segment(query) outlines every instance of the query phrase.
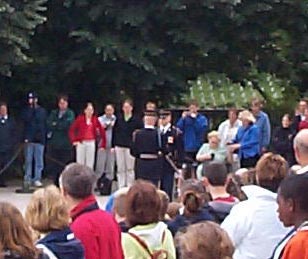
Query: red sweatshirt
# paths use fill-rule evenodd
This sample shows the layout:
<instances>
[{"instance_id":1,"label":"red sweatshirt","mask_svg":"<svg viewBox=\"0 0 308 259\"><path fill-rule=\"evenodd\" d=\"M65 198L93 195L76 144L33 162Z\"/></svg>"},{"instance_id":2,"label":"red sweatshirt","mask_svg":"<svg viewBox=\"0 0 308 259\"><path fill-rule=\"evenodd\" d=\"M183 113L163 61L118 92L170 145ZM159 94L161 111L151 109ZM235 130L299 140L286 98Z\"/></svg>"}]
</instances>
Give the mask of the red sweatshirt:
<instances>
[{"instance_id":1,"label":"red sweatshirt","mask_svg":"<svg viewBox=\"0 0 308 259\"><path fill-rule=\"evenodd\" d=\"M85 115L79 115L70 127L69 132L69 136L71 143L78 141L89 140L87 139L86 138L86 133L88 126L86 123L86 120ZM105 130L100 123L97 117L92 115L91 122L93 126L92 128L93 132L93 136L95 136L95 137L99 134L101 138L101 146L99 147L105 148L106 146L106 135ZM95 139L96 138L92 139L95 140Z\"/></svg>"},{"instance_id":2,"label":"red sweatshirt","mask_svg":"<svg viewBox=\"0 0 308 259\"><path fill-rule=\"evenodd\" d=\"M76 206L71 212L71 217L73 221L71 225L71 229L75 235L82 243L85 249L85 259L123 259L124 257L121 244L121 232L119 226L110 214L98 208L98 206L95 197L91 195Z\"/></svg>"}]
</instances>

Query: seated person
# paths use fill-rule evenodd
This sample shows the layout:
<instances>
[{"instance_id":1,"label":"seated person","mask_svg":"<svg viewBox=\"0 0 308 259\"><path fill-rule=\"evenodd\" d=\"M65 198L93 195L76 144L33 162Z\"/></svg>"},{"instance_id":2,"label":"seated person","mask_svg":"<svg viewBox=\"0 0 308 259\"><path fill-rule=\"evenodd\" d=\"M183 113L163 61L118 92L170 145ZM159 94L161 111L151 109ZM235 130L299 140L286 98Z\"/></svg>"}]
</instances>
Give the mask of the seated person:
<instances>
[{"instance_id":1,"label":"seated person","mask_svg":"<svg viewBox=\"0 0 308 259\"><path fill-rule=\"evenodd\" d=\"M181 188L181 201L184 207L180 209L180 213L176 216L174 220L167 222L168 227L174 236L178 230L191 224L194 224L202 221L209 220L214 220L214 217L210 214L209 207L207 204L206 194L205 189L201 182L195 179L191 179L184 181L184 182Z\"/></svg>"},{"instance_id":2,"label":"seated person","mask_svg":"<svg viewBox=\"0 0 308 259\"><path fill-rule=\"evenodd\" d=\"M221 223L229 213L234 204L240 201L235 197L229 194L226 189L229 181L227 170L225 164L218 163L216 162L212 162L205 167L205 176L203 181L207 189L210 194L212 199L209 203L210 207L213 209L214 215L219 224Z\"/></svg>"},{"instance_id":3,"label":"seated person","mask_svg":"<svg viewBox=\"0 0 308 259\"><path fill-rule=\"evenodd\" d=\"M178 232L175 238L176 247L178 248L177 258L180 259L192 258L195 259L231 259L234 251L234 247L227 233L217 224L213 222L203 222L188 226L185 232Z\"/></svg>"},{"instance_id":4,"label":"seated person","mask_svg":"<svg viewBox=\"0 0 308 259\"><path fill-rule=\"evenodd\" d=\"M202 163L198 166L197 171L197 178L200 179L202 178L203 167L211 161L222 162L222 163L226 161L226 155L227 155L225 147L221 146L220 144L220 140L219 135L217 131L211 131L208 135L208 143L203 144L199 150L196 156L196 160Z\"/></svg>"}]
</instances>

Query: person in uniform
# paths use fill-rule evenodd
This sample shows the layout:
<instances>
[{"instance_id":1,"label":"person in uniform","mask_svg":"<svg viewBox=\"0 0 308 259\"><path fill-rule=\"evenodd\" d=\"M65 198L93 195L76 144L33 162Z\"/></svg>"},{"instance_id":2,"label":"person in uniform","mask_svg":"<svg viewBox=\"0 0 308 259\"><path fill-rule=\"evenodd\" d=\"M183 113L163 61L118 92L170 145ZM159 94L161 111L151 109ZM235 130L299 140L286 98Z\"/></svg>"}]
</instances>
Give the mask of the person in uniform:
<instances>
[{"instance_id":1,"label":"person in uniform","mask_svg":"<svg viewBox=\"0 0 308 259\"><path fill-rule=\"evenodd\" d=\"M133 135L133 141L130 152L132 156L136 157L135 164L135 179L141 179L149 181L158 187L159 181L161 178L161 138L160 134L158 130L155 126L157 121L157 111L150 111L146 110L144 113L144 128L135 131Z\"/></svg>"},{"instance_id":2,"label":"person in uniform","mask_svg":"<svg viewBox=\"0 0 308 259\"><path fill-rule=\"evenodd\" d=\"M174 177L175 169L171 164L178 160L179 144L179 137L180 133L171 123L171 111L160 111L160 130L163 156L162 161L162 170L161 185L161 189L167 193L169 198L171 202L173 197Z\"/></svg>"}]
</instances>

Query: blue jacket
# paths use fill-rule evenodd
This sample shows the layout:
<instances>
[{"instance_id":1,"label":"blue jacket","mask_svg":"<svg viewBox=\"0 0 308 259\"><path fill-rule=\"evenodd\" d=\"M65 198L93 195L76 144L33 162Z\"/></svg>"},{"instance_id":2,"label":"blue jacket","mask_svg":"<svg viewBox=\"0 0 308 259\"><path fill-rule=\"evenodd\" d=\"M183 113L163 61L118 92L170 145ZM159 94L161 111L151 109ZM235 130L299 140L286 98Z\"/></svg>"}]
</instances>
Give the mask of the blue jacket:
<instances>
[{"instance_id":1,"label":"blue jacket","mask_svg":"<svg viewBox=\"0 0 308 259\"><path fill-rule=\"evenodd\" d=\"M46 236L40 240L39 239L38 244L42 244L46 246L57 258L66 259L84 259L84 249L80 241L74 237L74 235L70 229L71 228L64 228L66 229L51 232Z\"/></svg>"},{"instance_id":2,"label":"blue jacket","mask_svg":"<svg viewBox=\"0 0 308 259\"><path fill-rule=\"evenodd\" d=\"M270 144L271 130L269 118L267 114L262 111L260 111L258 115L255 116L256 120L255 125L259 128L259 132L260 148L262 149L263 147L268 148L269 144Z\"/></svg>"},{"instance_id":3,"label":"blue jacket","mask_svg":"<svg viewBox=\"0 0 308 259\"><path fill-rule=\"evenodd\" d=\"M233 143L240 143L241 146L239 150L238 149L238 154L240 159L245 158L250 158L255 157L255 156L260 154L260 147L259 142L260 144L259 132L259 128L255 125L254 124L247 127L241 126L238 131L234 140Z\"/></svg>"},{"instance_id":4,"label":"blue jacket","mask_svg":"<svg viewBox=\"0 0 308 259\"><path fill-rule=\"evenodd\" d=\"M185 227L190 225L193 224L199 223L199 222L208 220L210 221L214 221L214 217L211 215L209 206L205 206L207 207L202 208L198 213L192 216L188 217L184 215L177 215L175 219L171 221L167 222L168 229L170 230L173 236L180 230Z\"/></svg>"},{"instance_id":5,"label":"blue jacket","mask_svg":"<svg viewBox=\"0 0 308 259\"><path fill-rule=\"evenodd\" d=\"M204 136L206 132L208 125L208 121L206 117L198 113L196 118L192 118L191 116L187 116L183 118L182 118L177 122L177 126L183 133L184 147L184 151L187 152L196 152L200 148L204 141Z\"/></svg>"},{"instance_id":6,"label":"blue jacket","mask_svg":"<svg viewBox=\"0 0 308 259\"><path fill-rule=\"evenodd\" d=\"M46 125L47 115L46 110L40 106L38 106L34 108L27 106L22 113L22 118L24 125L24 140L28 140L28 142L39 143L45 145L46 141L47 129Z\"/></svg>"}]
</instances>

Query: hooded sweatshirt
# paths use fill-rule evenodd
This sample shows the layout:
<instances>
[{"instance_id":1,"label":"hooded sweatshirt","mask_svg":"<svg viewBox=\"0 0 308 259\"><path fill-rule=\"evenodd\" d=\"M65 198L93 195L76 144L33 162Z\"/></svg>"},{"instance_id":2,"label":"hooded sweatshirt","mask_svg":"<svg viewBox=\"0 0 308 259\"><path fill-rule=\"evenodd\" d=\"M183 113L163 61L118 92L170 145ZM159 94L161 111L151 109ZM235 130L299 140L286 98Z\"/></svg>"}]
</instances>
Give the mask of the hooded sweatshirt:
<instances>
[{"instance_id":1,"label":"hooded sweatshirt","mask_svg":"<svg viewBox=\"0 0 308 259\"><path fill-rule=\"evenodd\" d=\"M144 241L147 246L152 253L159 250L163 250L167 251L168 255L168 259L176 259L175 249L171 232L167 229L167 225L161 221L157 223L153 223L145 225L138 225L132 228L126 233L122 233L122 246L124 251L125 259L146 259L150 258L150 256L146 249L142 247L136 239L129 234L131 233L139 237L143 241Z\"/></svg>"}]
</instances>

